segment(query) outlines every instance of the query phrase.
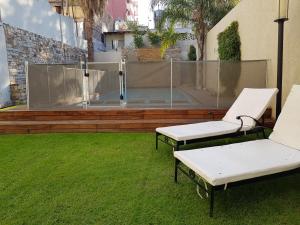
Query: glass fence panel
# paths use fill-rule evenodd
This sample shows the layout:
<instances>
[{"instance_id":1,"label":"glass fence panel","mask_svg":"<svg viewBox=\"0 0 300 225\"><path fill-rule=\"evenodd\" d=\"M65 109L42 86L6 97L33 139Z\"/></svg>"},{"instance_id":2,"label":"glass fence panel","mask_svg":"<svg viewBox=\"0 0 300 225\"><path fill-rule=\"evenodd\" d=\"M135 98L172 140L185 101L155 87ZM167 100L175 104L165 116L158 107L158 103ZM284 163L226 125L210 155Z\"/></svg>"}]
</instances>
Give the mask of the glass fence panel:
<instances>
[{"instance_id":1,"label":"glass fence panel","mask_svg":"<svg viewBox=\"0 0 300 225\"><path fill-rule=\"evenodd\" d=\"M185 61L174 61L172 64L173 71L172 80L172 108L216 108L217 106L218 72L218 62L207 62Z\"/></svg>"},{"instance_id":2,"label":"glass fence panel","mask_svg":"<svg viewBox=\"0 0 300 225\"><path fill-rule=\"evenodd\" d=\"M120 84L119 67L119 63L117 62L115 63L93 63L88 65L88 71L89 75L88 80L88 98L91 106L120 106L120 94L121 90L120 88Z\"/></svg>"},{"instance_id":3,"label":"glass fence panel","mask_svg":"<svg viewBox=\"0 0 300 225\"><path fill-rule=\"evenodd\" d=\"M224 108L230 107L243 88L266 88L267 60L255 61L228 62L220 61L163 61L147 62L133 61L127 62L123 67L123 75L119 74L120 66L120 62L112 63L88 63L88 69L89 77L83 77L83 71L79 65L70 64L36 65L28 64L28 74L27 78L28 94L28 104L31 109L46 108L82 107L84 100L91 106L120 106L121 95L127 103L127 107L140 108Z\"/></svg>"},{"instance_id":4,"label":"glass fence panel","mask_svg":"<svg viewBox=\"0 0 300 225\"><path fill-rule=\"evenodd\" d=\"M47 65L28 65L28 69L27 86L28 90L27 91L27 101L29 108L39 108L50 107L50 103L49 88L48 82Z\"/></svg>"},{"instance_id":5,"label":"glass fence panel","mask_svg":"<svg viewBox=\"0 0 300 225\"><path fill-rule=\"evenodd\" d=\"M267 61L264 60L260 61L252 61L230 62L223 62L225 61L220 62L219 83L219 108L226 108L230 107L237 97L241 92L245 88L266 88L266 81Z\"/></svg>"},{"instance_id":6,"label":"glass fence panel","mask_svg":"<svg viewBox=\"0 0 300 225\"><path fill-rule=\"evenodd\" d=\"M126 62L126 98L128 107L135 107L139 108L143 107L148 108L171 108L171 63L166 61L150 61L148 62Z\"/></svg>"},{"instance_id":7,"label":"glass fence panel","mask_svg":"<svg viewBox=\"0 0 300 225\"><path fill-rule=\"evenodd\" d=\"M67 107L80 107L82 100L82 78L81 71L77 65L48 65L29 65L28 68L28 103L30 108L44 108Z\"/></svg>"},{"instance_id":8,"label":"glass fence panel","mask_svg":"<svg viewBox=\"0 0 300 225\"><path fill-rule=\"evenodd\" d=\"M77 105L82 103L83 97L83 87L82 70L81 70L79 65L68 65L63 67L64 85L64 104L71 105L77 104L75 105Z\"/></svg>"}]
</instances>

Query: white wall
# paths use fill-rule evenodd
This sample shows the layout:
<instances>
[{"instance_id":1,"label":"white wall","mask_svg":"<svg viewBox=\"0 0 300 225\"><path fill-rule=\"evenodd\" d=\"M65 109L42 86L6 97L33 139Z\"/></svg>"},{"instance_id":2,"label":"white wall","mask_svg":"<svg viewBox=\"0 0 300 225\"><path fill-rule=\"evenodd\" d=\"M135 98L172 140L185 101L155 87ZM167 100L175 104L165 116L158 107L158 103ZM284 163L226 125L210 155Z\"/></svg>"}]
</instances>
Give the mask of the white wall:
<instances>
[{"instance_id":1,"label":"white wall","mask_svg":"<svg viewBox=\"0 0 300 225\"><path fill-rule=\"evenodd\" d=\"M2 16L2 21L12 26L20 28L40 35L49 38L51 38L58 41L62 41L67 44L74 47L85 47L83 46L78 46L78 43L83 43L82 41L78 41L76 37L75 30L75 24L72 18L70 17L61 16L54 11L53 11L51 6L47 0L0 0L0 8ZM62 35L60 34L62 29ZM79 32L80 35L83 32Z\"/></svg>"},{"instance_id":2,"label":"white wall","mask_svg":"<svg viewBox=\"0 0 300 225\"><path fill-rule=\"evenodd\" d=\"M277 14L277 9L276 0L243 0L230 12L213 28L208 33L206 41L206 60L214 60L218 59L218 44L217 37L219 33L223 31L234 21L239 21L239 32L241 39L241 46L242 60L249 60L268 59L267 76L267 83L268 87L276 87L277 67L277 38L278 26L274 21ZM293 84L300 84L300 65L299 61L300 57L300 0L290 0L289 13L289 19L285 24L283 65L283 100L285 100L290 91ZM275 106L275 99L272 105Z\"/></svg>"},{"instance_id":3,"label":"white wall","mask_svg":"<svg viewBox=\"0 0 300 225\"><path fill-rule=\"evenodd\" d=\"M120 51L110 51L108 52L96 52L94 55L94 61L97 62L120 62L122 58L122 52Z\"/></svg>"},{"instance_id":4,"label":"white wall","mask_svg":"<svg viewBox=\"0 0 300 225\"><path fill-rule=\"evenodd\" d=\"M197 42L196 40L182 40L184 41L179 41L176 43L176 47L180 48L181 50L181 59L186 60L188 60L188 55L190 48L191 44L192 45L196 48L196 52L198 51Z\"/></svg>"},{"instance_id":5,"label":"white wall","mask_svg":"<svg viewBox=\"0 0 300 225\"><path fill-rule=\"evenodd\" d=\"M125 37L124 39L125 43L125 47L128 48L134 48L134 40L133 33L125 33Z\"/></svg>"},{"instance_id":6,"label":"white wall","mask_svg":"<svg viewBox=\"0 0 300 225\"><path fill-rule=\"evenodd\" d=\"M10 85L9 78L9 74L8 70L7 57L6 44L3 27L1 21L0 24L0 108L7 104L9 101L10 103L10 90L9 83Z\"/></svg>"}]
</instances>

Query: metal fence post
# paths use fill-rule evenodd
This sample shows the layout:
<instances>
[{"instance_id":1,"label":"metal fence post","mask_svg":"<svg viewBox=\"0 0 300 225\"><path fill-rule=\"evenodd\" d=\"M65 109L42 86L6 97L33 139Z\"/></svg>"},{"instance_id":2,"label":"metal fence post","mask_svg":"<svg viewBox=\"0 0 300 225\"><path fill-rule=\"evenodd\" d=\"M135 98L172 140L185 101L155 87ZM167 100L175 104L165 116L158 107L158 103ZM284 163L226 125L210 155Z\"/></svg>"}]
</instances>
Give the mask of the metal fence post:
<instances>
[{"instance_id":1,"label":"metal fence post","mask_svg":"<svg viewBox=\"0 0 300 225\"><path fill-rule=\"evenodd\" d=\"M123 59L122 62L124 68L122 68L124 71L124 99L127 104L127 81L126 83L127 79L127 74L126 59Z\"/></svg>"},{"instance_id":2,"label":"metal fence post","mask_svg":"<svg viewBox=\"0 0 300 225\"><path fill-rule=\"evenodd\" d=\"M171 105L170 103L172 109L173 107L173 58L171 58L171 64L170 62L171 68L171 72L170 70L171 74L170 73L171 77L171 91L170 89L171 93Z\"/></svg>"},{"instance_id":3,"label":"metal fence post","mask_svg":"<svg viewBox=\"0 0 300 225\"><path fill-rule=\"evenodd\" d=\"M50 83L49 70L49 66L47 63L46 70L47 74L48 88L48 96L49 106L51 106L51 96Z\"/></svg>"},{"instance_id":4,"label":"metal fence post","mask_svg":"<svg viewBox=\"0 0 300 225\"><path fill-rule=\"evenodd\" d=\"M28 61L25 61L25 73L26 79L25 77L26 81L26 94L27 102L26 100L27 105L27 109L29 109L30 104L29 103L29 79L28 75L29 77L28 70Z\"/></svg>"},{"instance_id":5,"label":"metal fence post","mask_svg":"<svg viewBox=\"0 0 300 225\"><path fill-rule=\"evenodd\" d=\"M65 105L67 101L66 96L66 91L65 76L65 69L66 69L62 64L63 76L63 81L64 93L64 97Z\"/></svg>"},{"instance_id":6,"label":"metal fence post","mask_svg":"<svg viewBox=\"0 0 300 225\"><path fill-rule=\"evenodd\" d=\"M218 63L218 74L217 89L217 109L219 109L219 103L220 99L219 101L220 95L220 74L221 60L219 60Z\"/></svg>"}]
</instances>

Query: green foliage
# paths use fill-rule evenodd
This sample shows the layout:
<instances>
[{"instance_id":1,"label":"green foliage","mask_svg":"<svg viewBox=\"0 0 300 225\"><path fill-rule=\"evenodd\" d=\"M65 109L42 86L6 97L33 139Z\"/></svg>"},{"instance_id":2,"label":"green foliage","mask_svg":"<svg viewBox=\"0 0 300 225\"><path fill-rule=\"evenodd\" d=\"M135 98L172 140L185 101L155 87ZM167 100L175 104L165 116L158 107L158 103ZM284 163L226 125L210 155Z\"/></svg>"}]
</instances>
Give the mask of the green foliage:
<instances>
[{"instance_id":1,"label":"green foliage","mask_svg":"<svg viewBox=\"0 0 300 225\"><path fill-rule=\"evenodd\" d=\"M153 32L149 31L148 34L148 38L152 46L159 46L161 42L161 35L157 32Z\"/></svg>"},{"instance_id":2,"label":"green foliage","mask_svg":"<svg viewBox=\"0 0 300 225\"><path fill-rule=\"evenodd\" d=\"M218 51L220 60L228 60L237 61L241 59L241 52L240 47L241 45L240 38L238 30L238 26L239 26L237 21L235 21L231 23L231 25L218 35Z\"/></svg>"},{"instance_id":3,"label":"green foliage","mask_svg":"<svg viewBox=\"0 0 300 225\"><path fill-rule=\"evenodd\" d=\"M129 30L134 31L132 32L137 33L139 30L137 22L133 21L126 21L126 22L128 29Z\"/></svg>"},{"instance_id":4,"label":"green foliage","mask_svg":"<svg viewBox=\"0 0 300 225\"><path fill-rule=\"evenodd\" d=\"M134 40L134 44L135 48L140 48L144 47L143 36L144 36L146 32L142 30L141 31L137 23L135 22L127 21L127 25L129 30L133 31Z\"/></svg>"},{"instance_id":5,"label":"green foliage","mask_svg":"<svg viewBox=\"0 0 300 225\"><path fill-rule=\"evenodd\" d=\"M139 34L135 34L134 37L134 42L135 48L142 48L144 46L143 37L143 36Z\"/></svg>"},{"instance_id":6,"label":"green foliage","mask_svg":"<svg viewBox=\"0 0 300 225\"><path fill-rule=\"evenodd\" d=\"M185 38L186 36L186 34L184 33L177 33L175 30L174 23L171 23L169 27L166 29L162 31L161 38L162 39L161 44L161 56L163 57L167 49L174 46L178 40L181 40Z\"/></svg>"},{"instance_id":7,"label":"green foliage","mask_svg":"<svg viewBox=\"0 0 300 225\"><path fill-rule=\"evenodd\" d=\"M188 52L188 57L190 61L196 61L197 58L196 49L193 45L190 45L189 54Z\"/></svg>"},{"instance_id":8,"label":"green foliage","mask_svg":"<svg viewBox=\"0 0 300 225\"><path fill-rule=\"evenodd\" d=\"M159 29L160 29L170 22L180 23L184 25L192 24L198 44L199 52L199 58L203 60L204 54L205 37L208 30L209 30L218 22L237 4L238 0L152 0L151 3L152 9L159 4L164 5L164 9L159 25Z\"/></svg>"}]
</instances>

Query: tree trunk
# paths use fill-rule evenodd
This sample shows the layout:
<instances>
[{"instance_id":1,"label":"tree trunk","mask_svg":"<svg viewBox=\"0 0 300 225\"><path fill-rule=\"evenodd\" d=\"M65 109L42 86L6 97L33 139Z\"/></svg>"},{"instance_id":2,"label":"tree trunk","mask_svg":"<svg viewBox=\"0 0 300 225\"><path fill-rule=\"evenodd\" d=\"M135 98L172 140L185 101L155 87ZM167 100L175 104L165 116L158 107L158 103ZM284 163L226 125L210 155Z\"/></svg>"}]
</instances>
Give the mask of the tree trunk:
<instances>
[{"instance_id":1,"label":"tree trunk","mask_svg":"<svg viewBox=\"0 0 300 225\"><path fill-rule=\"evenodd\" d=\"M204 57L205 36L205 24L202 22L199 23L201 24L197 27L196 28L196 36L198 48L199 57L198 58L199 61L203 61ZM206 66L205 63L200 63L200 65L198 61L197 66L197 74L196 85L197 89L202 89L204 86L205 88L205 75L204 71Z\"/></svg>"},{"instance_id":2,"label":"tree trunk","mask_svg":"<svg viewBox=\"0 0 300 225\"><path fill-rule=\"evenodd\" d=\"M205 39L205 25L202 23L196 30L196 36L198 47L199 56L199 60L202 61L204 59L204 55Z\"/></svg>"},{"instance_id":3,"label":"tree trunk","mask_svg":"<svg viewBox=\"0 0 300 225\"><path fill-rule=\"evenodd\" d=\"M88 61L93 62L94 60L94 53L93 36L94 19L94 15L92 11L88 14L91 15L85 21L85 29L87 42L88 50Z\"/></svg>"}]
</instances>

